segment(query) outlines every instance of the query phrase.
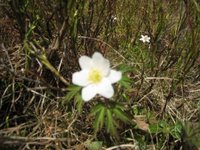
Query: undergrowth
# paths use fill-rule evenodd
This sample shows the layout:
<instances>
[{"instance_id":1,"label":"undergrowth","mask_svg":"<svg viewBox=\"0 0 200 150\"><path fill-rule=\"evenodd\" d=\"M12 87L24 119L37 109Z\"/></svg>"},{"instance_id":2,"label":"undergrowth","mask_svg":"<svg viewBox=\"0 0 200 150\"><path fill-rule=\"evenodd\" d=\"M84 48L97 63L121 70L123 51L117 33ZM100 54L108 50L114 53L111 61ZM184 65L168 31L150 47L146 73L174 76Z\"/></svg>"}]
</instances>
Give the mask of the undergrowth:
<instances>
[{"instance_id":1,"label":"undergrowth","mask_svg":"<svg viewBox=\"0 0 200 150\"><path fill-rule=\"evenodd\" d=\"M77 150L82 149L96 150L101 149L111 150L116 149L183 149L200 149L200 143L200 43L200 3L196 0L182 0L164 1L144 0L139 1L133 0L120 1L104 0L94 0L90 1L84 0L60 0L56 1L50 0L8 0L1 0L0 5L0 134L0 149L73 149ZM98 97L86 103L81 99L80 88L72 85L72 74L80 69L78 62L78 58L83 55L91 56L96 51L102 53L104 57L110 60L113 67L122 72L123 76L120 82L115 85L115 97L109 100ZM142 35L147 35L151 38L149 43L144 43L139 40Z\"/></svg>"}]
</instances>

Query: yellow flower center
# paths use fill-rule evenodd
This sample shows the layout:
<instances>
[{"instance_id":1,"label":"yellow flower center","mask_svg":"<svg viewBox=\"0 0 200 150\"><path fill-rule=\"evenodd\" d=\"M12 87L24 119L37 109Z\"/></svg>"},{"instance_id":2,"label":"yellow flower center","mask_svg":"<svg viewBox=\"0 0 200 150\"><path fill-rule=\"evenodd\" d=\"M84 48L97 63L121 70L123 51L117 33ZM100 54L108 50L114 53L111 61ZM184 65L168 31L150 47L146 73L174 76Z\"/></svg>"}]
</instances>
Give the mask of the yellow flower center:
<instances>
[{"instance_id":1,"label":"yellow flower center","mask_svg":"<svg viewBox=\"0 0 200 150\"><path fill-rule=\"evenodd\" d=\"M101 81L102 79L102 73L97 69L91 69L89 73L88 80L92 83L97 83Z\"/></svg>"}]
</instances>

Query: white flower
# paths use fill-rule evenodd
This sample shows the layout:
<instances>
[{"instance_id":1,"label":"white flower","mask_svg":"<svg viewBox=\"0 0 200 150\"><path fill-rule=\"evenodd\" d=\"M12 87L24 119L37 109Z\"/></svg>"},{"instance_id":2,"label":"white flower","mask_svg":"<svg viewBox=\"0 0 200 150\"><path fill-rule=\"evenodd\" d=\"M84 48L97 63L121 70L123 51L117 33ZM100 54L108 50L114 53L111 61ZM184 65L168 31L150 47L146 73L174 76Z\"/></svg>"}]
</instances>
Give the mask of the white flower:
<instances>
[{"instance_id":1,"label":"white flower","mask_svg":"<svg viewBox=\"0 0 200 150\"><path fill-rule=\"evenodd\" d=\"M88 101L92 99L97 94L107 98L111 98L112 97L114 93L114 88L113 90L112 84L120 80L123 74L119 71L114 70L110 68L110 64L109 60L105 59L99 52L95 52L91 58L87 56L81 56L79 59L79 63L82 71L76 72L72 75L72 83L83 87L82 92L82 97L84 101Z\"/></svg>"},{"instance_id":2,"label":"white flower","mask_svg":"<svg viewBox=\"0 0 200 150\"><path fill-rule=\"evenodd\" d=\"M118 19L116 16L112 15L111 18L113 21L117 21Z\"/></svg>"},{"instance_id":3,"label":"white flower","mask_svg":"<svg viewBox=\"0 0 200 150\"><path fill-rule=\"evenodd\" d=\"M141 38L138 40L141 40L144 44L145 42L149 43L150 41L150 37L146 35L141 35Z\"/></svg>"}]
</instances>

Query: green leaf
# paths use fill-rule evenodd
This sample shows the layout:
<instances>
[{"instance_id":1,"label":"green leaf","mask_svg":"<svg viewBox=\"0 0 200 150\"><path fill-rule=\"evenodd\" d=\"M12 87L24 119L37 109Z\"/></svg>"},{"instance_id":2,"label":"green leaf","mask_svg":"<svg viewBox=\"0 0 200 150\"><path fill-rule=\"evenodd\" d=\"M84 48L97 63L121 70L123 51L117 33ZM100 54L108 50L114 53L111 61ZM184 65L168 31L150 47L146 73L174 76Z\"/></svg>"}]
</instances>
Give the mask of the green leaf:
<instances>
[{"instance_id":1,"label":"green leaf","mask_svg":"<svg viewBox=\"0 0 200 150\"><path fill-rule=\"evenodd\" d=\"M129 118L127 116L120 108L115 108L111 111L113 111L117 118L124 122L130 122Z\"/></svg>"},{"instance_id":2,"label":"green leaf","mask_svg":"<svg viewBox=\"0 0 200 150\"><path fill-rule=\"evenodd\" d=\"M159 133L163 130L162 129L157 123L153 124L150 124L149 127L150 133Z\"/></svg>"},{"instance_id":3,"label":"green leaf","mask_svg":"<svg viewBox=\"0 0 200 150\"><path fill-rule=\"evenodd\" d=\"M129 66L126 64L122 64L119 66L119 70L123 73L129 72L133 71L133 67Z\"/></svg>"},{"instance_id":4,"label":"green leaf","mask_svg":"<svg viewBox=\"0 0 200 150\"><path fill-rule=\"evenodd\" d=\"M74 85L70 85L67 89L68 92L65 98L68 102L69 101L71 100L80 92L81 88L81 87Z\"/></svg>"},{"instance_id":5,"label":"green leaf","mask_svg":"<svg viewBox=\"0 0 200 150\"><path fill-rule=\"evenodd\" d=\"M105 107L101 107L97 113L96 116L95 120L94 125L95 132L97 132L103 127L104 121L105 117L104 119L106 108Z\"/></svg>"},{"instance_id":6,"label":"green leaf","mask_svg":"<svg viewBox=\"0 0 200 150\"><path fill-rule=\"evenodd\" d=\"M78 91L82 88L80 86L74 85L69 85L67 89L67 90L71 92L74 91Z\"/></svg>"},{"instance_id":7,"label":"green leaf","mask_svg":"<svg viewBox=\"0 0 200 150\"><path fill-rule=\"evenodd\" d=\"M118 109L121 109L123 112L125 109L123 105L119 103L115 103L115 106L114 107Z\"/></svg>"},{"instance_id":8,"label":"green leaf","mask_svg":"<svg viewBox=\"0 0 200 150\"><path fill-rule=\"evenodd\" d=\"M103 142L102 141L98 141L90 142L90 141L86 143L86 148L89 150L100 150L102 148Z\"/></svg>"},{"instance_id":9,"label":"green leaf","mask_svg":"<svg viewBox=\"0 0 200 150\"><path fill-rule=\"evenodd\" d=\"M131 86L131 82L132 82L128 76L124 75L123 75L121 80L119 81L119 85L124 86L122 87L129 88Z\"/></svg>"},{"instance_id":10,"label":"green leaf","mask_svg":"<svg viewBox=\"0 0 200 150\"><path fill-rule=\"evenodd\" d=\"M82 109L84 102L82 99L81 95L78 93L75 97L76 104L78 111L78 113L81 113L82 111Z\"/></svg>"},{"instance_id":11,"label":"green leaf","mask_svg":"<svg viewBox=\"0 0 200 150\"><path fill-rule=\"evenodd\" d=\"M163 128L167 128L168 126L167 122L163 120L159 122L159 126Z\"/></svg>"},{"instance_id":12,"label":"green leaf","mask_svg":"<svg viewBox=\"0 0 200 150\"><path fill-rule=\"evenodd\" d=\"M200 147L200 124L198 121L197 123L191 122L186 122L183 127L184 134L182 138L183 138L184 141L195 146Z\"/></svg>"},{"instance_id":13,"label":"green leaf","mask_svg":"<svg viewBox=\"0 0 200 150\"><path fill-rule=\"evenodd\" d=\"M107 109L106 114L107 118L107 122L106 126L107 128L107 132L113 134L111 135L117 136L116 128L114 124L116 124L114 120L113 119L111 110Z\"/></svg>"},{"instance_id":14,"label":"green leaf","mask_svg":"<svg viewBox=\"0 0 200 150\"><path fill-rule=\"evenodd\" d=\"M133 105L135 106L132 106L132 111L135 115L139 115L140 111L140 110L137 105Z\"/></svg>"},{"instance_id":15,"label":"green leaf","mask_svg":"<svg viewBox=\"0 0 200 150\"><path fill-rule=\"evenodd\" d=\"M106 107L103 105L104 104L100 102L94 106L91 111L92 114L95 114L103 108L101 107Z\"/></svg>"},{"instance_id":16,"label":"green leaf","mask_svg":"<svg viewBox=\"0 0 200 150\"><path fill-rule=\"evenodd\" d=\"M170 132L170 133L173 137L177 139L181 139L182 126L180 122L177 122L173 127Z\"/></svg>"}]
</instances>

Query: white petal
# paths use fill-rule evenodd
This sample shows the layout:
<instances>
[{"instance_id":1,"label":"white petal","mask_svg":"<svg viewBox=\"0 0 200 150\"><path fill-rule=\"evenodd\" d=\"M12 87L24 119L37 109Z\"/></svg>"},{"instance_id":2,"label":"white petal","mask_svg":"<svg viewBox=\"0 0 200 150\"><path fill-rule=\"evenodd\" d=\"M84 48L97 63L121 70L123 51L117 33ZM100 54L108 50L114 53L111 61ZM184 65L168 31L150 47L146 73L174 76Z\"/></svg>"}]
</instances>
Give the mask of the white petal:
<instances>
[{"instance_id":1,"label":"white petal","mask_svg":"<svg viewBox=\"0 0 200 150\"><path fill-rule=\"evenodd\" d=\"M82 89L82 97L84 101L88 101L92 99L94 96L95 98L95 96L97 93L97 89L95 85L89 85L85 87Z\"/></svg>"},{"instance_id":2,"label":"white petal","mask_svg":"<svg viewBox=\"0 0 200 150\"><path fill-rule=\"evenodd\" d=\"M150 41L150 37L147 37L146 41L149 43Z\"/></svg>"},{"instance_id":3,"label":"white petal","mask_svg":"<svg viewBox=\"0 0 200 150\"><path fill-rule=\"evenodd\" d=\"M110 70L110 64L109 60L105 59L101 53L97 52L95 52L92 57L93 63L95 66L96 67L102 71L103 75L103 76L107 76Z\"/></svg>"},{"instance_id":4,"label":"white petal","mask_svg":"<svg viewBox=\"0 0 200 150\"><path fill-rule=\"evenodd\" d=\"M99 60L104 59L103 55L101 53L97 52L95 52L92 56L93 59L98 59Z\"/></svg>"},{"instance_id":5,"label":"white petal","mask_svg":"<svg viewBox=\"0 0 200 150\"><path fill-rule=\"evenodd\" d=\"M90 69L92 65L93 65L92 60L90 57L86 56L82 56L79 58L79 62L81 69Z\"/></svg>"},{"instance_id":6,"label":"white petal","mask_svg":"<svg viewBox=\"0 0 200 150\"><path fill-rule=\"evenodd\" d=\"M97 86L97 88L98 92L97 90L98 94L99 94L104 97L109 98L111 98L113 96L114 92L114 90L109 80L105 78L104 78L101 83Z\"/></svg>"},{"instance_id":7,"label":"white petal","mask_svg":"<svg viewBox=\"0 0 200 150\"><path fill-rule=\"evenodd\" d=\"M110 81L111 83L115 83L121 79L122 77L122 72L114 70L110 70L110 73L108 77L107 77Z\"/></svg>"},{"instance_id":8,"label":"white petal","mask_svg":"<svg viewBox=\"0 0 200 150\"><path fill-rule=\"evenodd\" d=\"M80 86L85 86L89 84L88 77L88 72L90 71L86 70L80 70L82 71L73 73L72 78L72 83Z\"/></svg>"},{"instance_id":9,"label":"white petal","mask_svg":"<svg viewBox=\"0 0 200 150\"><path fill-rule=\"evenodd\" d=\"M143 37L139 39L140 41L145 42L144 38Z\"/></svg>"}]
</instances>

